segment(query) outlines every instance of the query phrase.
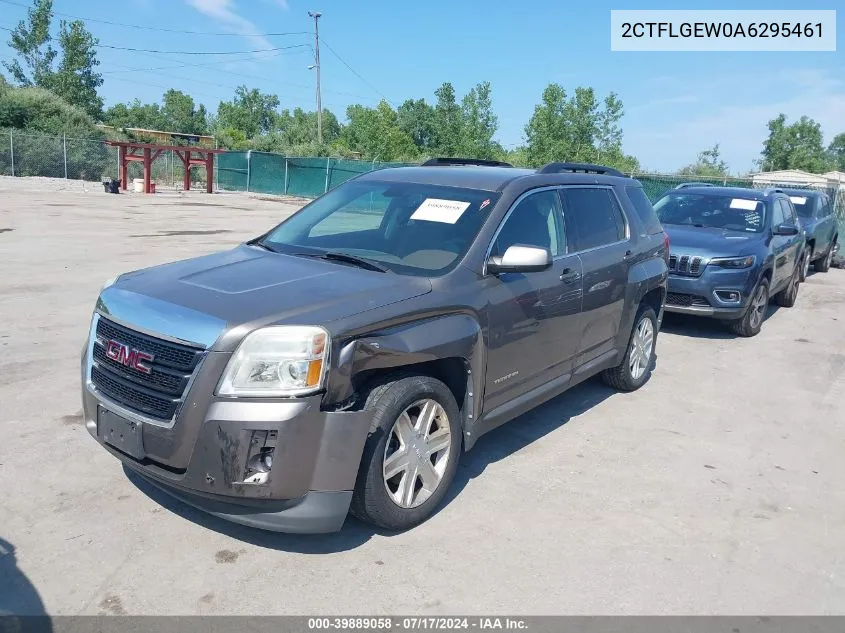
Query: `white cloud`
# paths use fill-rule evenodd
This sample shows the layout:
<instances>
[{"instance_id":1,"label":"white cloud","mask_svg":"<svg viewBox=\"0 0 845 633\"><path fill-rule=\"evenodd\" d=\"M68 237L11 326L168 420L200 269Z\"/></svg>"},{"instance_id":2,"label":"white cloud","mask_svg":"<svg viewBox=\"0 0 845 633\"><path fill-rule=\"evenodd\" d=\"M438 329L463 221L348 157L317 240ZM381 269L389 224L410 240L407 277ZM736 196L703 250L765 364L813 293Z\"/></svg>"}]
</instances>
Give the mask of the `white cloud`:
<instances>
[{"instance_id":1,"label":"white cloud","mask_svg":"<svg viewBox=\"0 0 845 633\"><path fill-rule=\"evenodd\" d=\"M234 32L242 34L249 37L243 38L250 42L253 50L273 48L273 44L262 35L258 27L251 21L237 13L234 0L187 0L187 3L201 13L215 20L222 25ZM254 56L259 59L268 53L258 53Z\"/></svg>"},{"instance_id":2,"label":"white cloud","mask_svg":"<svg viewBox=\"0 0 845 633\"><path fill-rule=\"evenodd\" d=\"M673 170L694 161L697 153L718 143L723 156L733 172L752 170L754 160L759 158L763 143L768 134L767 122L783 112L791 123L805 114L820 123L827 143L838 133L845 130L842 114L845 110L845 83L822 69L785 69L768 76L766 82L748 81L747 77L727 78L716 86L707 87L692 115L682 113L673 121L667 121L661 109L661 117L646 115L642 107L632 108L632 116L625 123L626 137L625 150L637 156L645 167L664 171ZM650 105L655 106L668 99L660 99Z\"/></svg>"}]
</instances>

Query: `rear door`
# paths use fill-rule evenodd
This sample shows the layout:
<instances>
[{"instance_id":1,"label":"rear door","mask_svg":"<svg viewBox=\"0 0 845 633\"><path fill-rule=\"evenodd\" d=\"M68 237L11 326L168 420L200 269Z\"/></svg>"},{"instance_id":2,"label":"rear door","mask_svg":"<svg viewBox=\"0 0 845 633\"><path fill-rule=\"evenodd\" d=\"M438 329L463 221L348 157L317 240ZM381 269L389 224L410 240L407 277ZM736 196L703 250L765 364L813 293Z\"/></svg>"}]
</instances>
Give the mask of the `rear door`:
<instances>
[{"instance_id":1,"label":"rear door","mask_svg":"<svg viewBox=\"0 0 845 633\"><path fill-rule=\"evenodd\" d=\"M633 254L630 239L630 231L622 211L622 207L612 187L592 185L588 186L565 186L560 189L570 250L580 256L583 273L582 328L575 365L579 366L613 349L623 315L630 261Z\"/></svg>"},{"instance_id":2,"label":"rear door","mask_svg":"<svg viewBox=\"0 0 845 633\"><path fill-rule=\"evenodd\" d=\"M822 195L819 201L819 205L816 210L819 225L817 232L822 243L816 245L816 253L826 252L830 246L834 237L837 223L834 215L830 199L827 195Z\"/></svg>"}]
</instances>

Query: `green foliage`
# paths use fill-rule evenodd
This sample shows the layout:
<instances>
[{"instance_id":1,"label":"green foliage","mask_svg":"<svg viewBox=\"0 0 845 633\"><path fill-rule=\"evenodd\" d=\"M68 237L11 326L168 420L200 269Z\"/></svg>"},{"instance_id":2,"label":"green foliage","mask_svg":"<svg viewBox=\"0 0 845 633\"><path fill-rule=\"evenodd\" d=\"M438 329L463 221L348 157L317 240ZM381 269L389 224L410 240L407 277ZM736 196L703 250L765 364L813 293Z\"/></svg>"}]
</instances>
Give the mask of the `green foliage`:
<instances>
[{"instance_id":1,"label":"green foliage","mask_svg":"<svg viewBox=\"0 0 845 633\"><path fill-rule=\"evenodd\" d=\"M527 144L525 150L528 163L533 166L558 161L601 163L628 172L637 170L639 165L636 159L623 153L620 121L624 111L621 101L615 93L610 93L600 105L592 88L577 87L573 96L568 97L564 88L558 84L550 84L544 91L542 97L525 129Z\"/></svg>"},{"instance_id":2,"label":"green foliage","mask_svg":"<svg viewBox=\"0 0 845 633\"><path fill-rule=\"evenodd\" d=\"M359 105L350 106L347 110L348 123L341 131L340 146L350 151L358 152L368 159L393 160L401 160L414 159L419 153L411 136L400 127L397 112L383 99L375 109Z\"/></svg>"},{"instance_id":3,"label":"green foliage","mask_svg":"<svg viewBox=\"0 0 845 633\"><path fill-rule=\"evenodd\" d=\"M845 171L845 132L842 132L834 137L827 149L828 162L829 162L833 170Z\"/></svg>"},{"instance_id":4,"label":"green foliage","mask_svg":"<svg viewBox=\"0 0 845 633\"><path fill-rule=\"evenodd\" d=\"M59 43L61 58L56 68L55 63L59 53L52 47L49 31L53 15L52 0L36 0L28 11L27 20L22 20L12 32L9 45L17 54L17 58L3 64L21 87L39 87L48 89L69 103L79 107L96 119L101 115L103 103L97 92L103 81L102 75L95 70L99 63L94 49L98 41L85 27L82 21L61 21L59 27Z\"/></svg>"},{"instance_id":5,"label":"green foliage","mask_svg":"<svg viewBox=\"0 0 845 633\"><path fill-rule=\"evenodd\" d=\"M102 134L96 127L90 116L80 108L71 105L50 91L39 88L8 88L0 91L0 127L14 128L51 134L60 136L64 133L70 136L93 139L102 138Z\"/></svg>"},{"instance_id":6,"label":"green foliage","mask_svg":"<svg viewBox=\"0 0 845 633\"><path fill-rule=\"evenodd\" d=\"M769 135L764 144L760 163L762 168L767 171L795 169L816 173L822 173L830 167L828 153L825 152L820 124L805 116L790 125L785 114L781 114L768 123Z\"/></svg>"},{"instance_id":7,"label":"green foliage","mask_svg":"<svg viewBox=\"0 0 845 633\"><path fill-rule=\"evenodd\" d=\"M53 63L57 54L50 44L51 38L49 32L50 24L53 16L52 5L52 0L36 0L28 10L27 21L22 20L12 32L9 45L18 55L18 59L14 59L9 62L3 61L4 67L11 73L12 79L22 86L42 86L44 82L52 73Z\"/></svg>"},{"instance_id":8,"label":"green foliage","mask_svg":"<svg viewBox=\"0 0 845 633\"><path fill-rule=\"evenodd\" d=\"M89 115L81 109L69 104L50 91L39 88L11 88L7 86L0 90L0 126L7 135L9 127L14 138L15 157L15 174L21 176L44 176L65 177L64 151L67 150L67 174L69 178L99 179L102 175L109 173L114 164L107 147L98 140L104 137ZM11 157L9 152L0 153L0 173L11 173Z\"/></svg>"},{"instance_id":9,"label":"green foliage","mask_svg":"<svg viewBox=\"0 0 845 633\"><path fill-rule=\"evenodd\" d=\"M697 162L683 167L679 172L680 175L696 176L706 178L714 178L723 177L728 174L728 166L720 157L719 145L715 144L712 148L703 151L698 154Z\"/></svg>"},{"instance_id":10,"label":"green foliage","mask_svg":"<svg viewBox=\"0 0 845 633\"><path fill-rule=\"evenodd\" d=\"M242 131L247 138L253 138L259 135L269 133L275 126L277 115L276 111L280 103L278 96L262 93L257 89L248 89L243 85L236 88L234 97L231 102L221 102L218 107L215 129L233 128Z\"/></svg>"}]
</instances>

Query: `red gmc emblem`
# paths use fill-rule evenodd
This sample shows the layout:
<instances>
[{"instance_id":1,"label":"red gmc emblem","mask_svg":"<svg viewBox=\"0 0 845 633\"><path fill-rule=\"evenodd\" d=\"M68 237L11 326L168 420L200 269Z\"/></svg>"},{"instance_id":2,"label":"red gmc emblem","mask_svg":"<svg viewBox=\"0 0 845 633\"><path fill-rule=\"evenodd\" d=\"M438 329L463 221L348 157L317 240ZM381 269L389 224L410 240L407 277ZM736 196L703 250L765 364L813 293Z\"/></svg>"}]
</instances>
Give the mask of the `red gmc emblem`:
<instances>
[{"instance_id":1,"label":"red gmc emblem","mask_svg":"<svg viewBox=\"0 0 845 633\"><path fill-rule=\"evenodd\" d=\"M151 367L147 363L152 361L154 357L150 354L130 347L127 345L115 340L108 340L106 343L106 354L108 358L125 366L146 374L151 374Z\"/></svg>"}]
</instances>

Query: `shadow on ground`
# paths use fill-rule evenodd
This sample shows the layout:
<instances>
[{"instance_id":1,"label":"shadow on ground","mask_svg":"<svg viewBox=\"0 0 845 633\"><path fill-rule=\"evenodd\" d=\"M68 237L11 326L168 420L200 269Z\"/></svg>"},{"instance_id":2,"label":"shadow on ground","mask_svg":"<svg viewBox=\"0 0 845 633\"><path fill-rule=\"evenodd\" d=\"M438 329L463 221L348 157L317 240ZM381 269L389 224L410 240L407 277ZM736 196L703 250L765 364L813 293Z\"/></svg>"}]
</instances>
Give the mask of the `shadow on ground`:
<instances>
[{"instance_id":1,"label":"shadow on ground","mask_svg":"<svg viewBox=\"0 0 845 633\"><path fill-rule=\"evenodd\" d=\"M488 465L503 460L564 425L571 419L587 411L616 392L596 379L591 379L483 436L470 451L462 455L455 478L441 509L459 496L470 480L482 474ZM186 505L147 481L129 468L124 467L124 472L133 484L154 501L171 512L205 528L259 547L308 554L325 554L350 550L366 542L375 535L389 537L398 533L376 529L350 516L341 531L333 534L303 535L276 533L234 524Z\"/></svg>"},{"instance_id":2,"label":"shadow on ground","mask_svg":"<svg viewBox=\"0 0 845 633\"><path fill-rule=\"evenodd\" d=\"M730 339L743 338L730 331L728 325L725 321L717 319L676 313L665 312L661 326L661 332L682 336L697 338L718 339ZM767 310L764 322L771 318L781 307L770 303Z\"/></svg>"},{"instance_id":3,"label":"shadow on ground","mask_svg":"<svg viewBox=\"0 0 845 633\"><path fill-rule=\"evenodd\" d=\"M0 537L0 631L14 631L24 633L31 631L46 632L52 631L52 625L38 591L18 567L17 562L16 551L13 545Z\"/></svg>"}]
</instances>

